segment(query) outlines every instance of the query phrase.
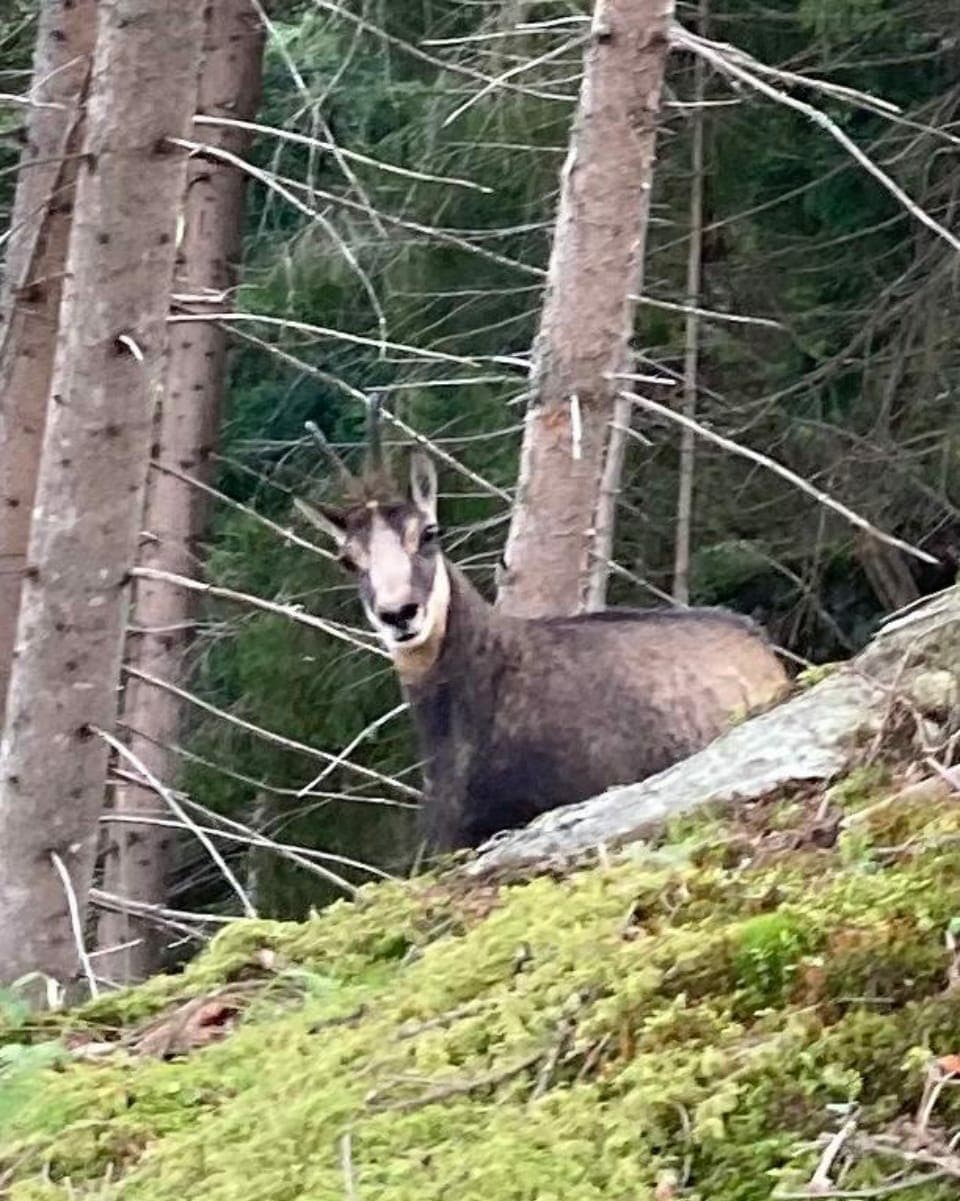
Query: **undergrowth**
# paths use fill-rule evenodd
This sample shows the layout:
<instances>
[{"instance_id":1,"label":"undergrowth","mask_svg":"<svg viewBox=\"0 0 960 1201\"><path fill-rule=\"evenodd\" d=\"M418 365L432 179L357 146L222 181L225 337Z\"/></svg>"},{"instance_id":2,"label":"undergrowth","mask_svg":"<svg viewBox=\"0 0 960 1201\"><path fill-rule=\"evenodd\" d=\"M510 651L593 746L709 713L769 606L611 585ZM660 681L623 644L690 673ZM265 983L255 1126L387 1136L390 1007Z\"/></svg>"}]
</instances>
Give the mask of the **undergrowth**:
<instances>
[{"instance_id":1,"label":"undergrowth","mask_svg":"<svg viewBox=\"0 0 960 1201\"><path fill-rule=\"evenodd\" d=\"M378 885L302 924L240 923L226 929L186 972L36 1023L0 1005L0 1193L15 1201L128 1198L132 1201L344 1201L643 1201L684 1196L699 1201L756 1201L804 1189L822 1153L819 1141L855 1112L859 1131L882 1135L917 1113L934 1064L960 1050L960 999L948 989L951 963L944 936L960 909L960 808L948 796L905 790L868 772L833 790L831 812L847 826L827 847L807 835L822 798L786 800L728 823L716 815L677 824L662 847L567 876L471 891L438 880ZM225 997L232 988L237 1022L220 1040L164 1058L144 1053L136 1033L193 997ZM864 1155L846 1168L845 1190L869 1189L893 1170L889 1160ZM944 1087L929 1118L939 1132L960 1125L960 1090ZM940 1201L956 1194L957 1181L931 1175L904 1195L911 1201Z\"/></svg>"}]
</instances>

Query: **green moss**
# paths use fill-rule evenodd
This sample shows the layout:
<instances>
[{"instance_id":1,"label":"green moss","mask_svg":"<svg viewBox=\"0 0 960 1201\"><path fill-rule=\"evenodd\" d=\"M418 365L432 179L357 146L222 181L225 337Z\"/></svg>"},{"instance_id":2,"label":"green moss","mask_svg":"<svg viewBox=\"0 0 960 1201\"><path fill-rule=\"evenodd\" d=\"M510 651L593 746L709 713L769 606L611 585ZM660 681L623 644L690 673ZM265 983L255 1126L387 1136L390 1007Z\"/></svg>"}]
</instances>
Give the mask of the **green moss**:
<instances>
[{"instance_id":1,"label":"green moss","mask_svg":"<svg viewBox=\"0 0 960 1201\"><path fill-rule=\"evenodd\" d=\"M103 999L59 1019L59 1033L109 1037L176 1002L240 980L250 998L238 1029L225 1040L168 1063L118 1051L94 1063L37 1061L19 1076L17 1103L0 1130L0 1180L6 1170L11 1201L63 1201L67 1198L233 1201L343 1198L347 1171L363 1201L513 1201L651 1199L665 1172L690 1181L691 1197L716 1201L766 1201L778 1181L804 1183L816 1163L811 1141L835 1124L830 1107L856 1101L876 1127L916 1108L928 1059L960 1047L960 1008L946 995L944 932L958 910L960 850L924 841L958 825L951 800L909 806L910 851L864 859L833 851L727 866L677 853L677 844L560 879L542 878L476 895L430 880L374 887L302 924L247 922L228 927L183 975ZM47 1054L46 1034L11 1023L6 1036L21 1050ZM722 832L716 816L680 823L671 833L696 842ZM875 804L881 777L845 784L854 811L867 786ZM938 1111L946 1120L960 1116L957 1090L945 1090ZM776 809L776 826L803 819L801 804ZM939 1201L932 1185L921 1201Z\"/></svg>"},{"instance_id":2,"label":"green moss","mask_svg":"<svg viewBox=\"0 0 960 1201\"><path fill-rule=\"evenodd\" d=\"M837 672L843 665L843 661L835 661L811 666L799 672L795 679L796 686L801 690L808 690Z\"/></svg>"}]
</instances>

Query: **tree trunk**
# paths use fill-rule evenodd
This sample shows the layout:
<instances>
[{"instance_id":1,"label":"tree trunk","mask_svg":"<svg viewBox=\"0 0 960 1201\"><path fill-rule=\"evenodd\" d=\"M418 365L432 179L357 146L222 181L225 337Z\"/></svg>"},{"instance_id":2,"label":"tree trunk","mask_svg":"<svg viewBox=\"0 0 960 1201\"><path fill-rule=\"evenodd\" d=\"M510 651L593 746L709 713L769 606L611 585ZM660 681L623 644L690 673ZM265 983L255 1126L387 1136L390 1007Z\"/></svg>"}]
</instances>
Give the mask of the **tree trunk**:
<instances>
[{"instance_id":1,"label":"tree trunk","mask_svg":"<svg viewBox=\"0 0 960 1201\"><path fill-rule=\"evenodd\" d=\"M0 595L0 714L5 702L36 483L57 335L57 325L72 214L78 153L83 137L83 115L96 31L96 0L44 0L40 8L31 97L38 105L28 110L26 146L22 155L12 216L0 313Z\"/></svg>"},{"instance_id":2,"label":"tree trunk","mask_svg":"<svg viewBox=\"0 0 960 1201\"><path fill-rule=\"evenodd\" d=\"M628 345L633 326L634 302L629 298L640 290L654 163L656 125L674 3L670 0L598 0L570 151L562 174L561 195L540 329L535 348L531 399L526 416L517 498L506 549L498 603L503 612L523 616L576 612L587 604L591 552L608 429L619 384L613 376L628 369Z\"/></svg>"},{"instance_id":3,"label":"tree trunk","mask_svg":"<svg viewBox=\"0 0 960 1201\"><path fill-rule=\"evenodd\" d=\"M698 383L700 317L699 313L702 265L704 169L704 113L703 106L706 66L702 57L696 56L694 63L694 100L697 106L693 113L690 200L690 237L687 262L683 400L683 413L691 422L696 418ZM690 599L690 563L695 457L695 433L688 425L681 430L673 596L676 603L687 606ZM700 0L698 33L707 36L708 0Z\"/></svg>"},{"instance_id":4,"label":"tree trunk","mask_svg":"<svg viewBox=\"0 0 960 1201\"><path fill-rule=\"evenodd\" d=\"M890 622L861 654L813 687L730 730L700 752L639 784L612 788L601 796L545 814L525 828L492 839L463 870L472 877L494 874L505 879L575 863L601 848L612 849L652 835L666 819L707 804L739 804L767 797L800 784L827 783L848 772L868 756L892 721L895 700L902 698L913 717L925 721L956 713L960 687L960 587L955 587Z\"/></svg>"},{"instance_id":5,"label":"tree trunk","mask_svg":"<svg viewBox=\"0 0 960 1201\"><path fill-rule=\"evenodd\" d=\"M226 331L212 323L176 325L171 336L166 389L157 418L156 461L204 480L219 428L227 345ZM190 296L224 296L237 282L236 265L242 251L245 175L222 160L194 157L189 165L183 232L175 276L175 291ZM200 114L251 121L259 105L264 37L262 27L249 0L215 0L208 6L204 62L197 107ZM127 647L127 660L142 671L179 685L184 684L198 596L166 581L137 580ZM141 565L187 576L196 576L208 514L207 496L175 476L155 469L148 480ZM127 822L110 825L104 865L105 891L148 904L164 903L173 847L172 831L153 825L135 826ZM170 781L176 768L169 745L178 741L183 704L178 697L130 676L125 683L122 718L129 747L159 780ZM163 931L131 914L108 912L101 918L98 937L101 950L124 945L124 950L98 957L105 978L125 982L142 979L162 965ZM247 131L203 125L195 129L194 138L242 155L251 140ZM114 810L126 814L156 810L158 800L149 790L126 784L115 791ZM211 313L233 307L230 300L202 304L202 311Z\"/></svg>"},{"instance_id":6,"label":"tree trunk","mask_svg":"<svg viewBox=\"0 0 960 1201\"><path fill-rule=\"evenodd\" d=\"M193 0L101 0L87 131L78 179L47 425L42 450L0 759L0 978L11 981L35 969L71 987L78 973L78 946L93 872L108 750L95 730L115 725L129 573L135 558L153 427L153 410L162 380L178 211L185 179L186 155L167 140L187 135L194 105L202 35L202 7ZM81 931L75 931L57 863L68 872Z\"/></svg>"}]
</instances>

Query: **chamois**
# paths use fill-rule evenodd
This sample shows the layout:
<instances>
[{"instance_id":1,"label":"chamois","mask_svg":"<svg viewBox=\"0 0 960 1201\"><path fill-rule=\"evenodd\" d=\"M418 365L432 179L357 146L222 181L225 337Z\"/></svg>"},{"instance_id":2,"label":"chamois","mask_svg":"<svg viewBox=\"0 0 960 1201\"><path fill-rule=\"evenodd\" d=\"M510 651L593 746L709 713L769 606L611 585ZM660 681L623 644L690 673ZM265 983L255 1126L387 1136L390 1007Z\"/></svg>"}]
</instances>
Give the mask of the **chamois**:
<instances>
[{"instance_id":1,"label":"chamois","mask_svg":"<svg viewBox=\"0 0 960 1201\"><path fill-rule=\"evenodd\" d=\"M411 458L409 488L402 492L384 465L378 428L378 401L371 398L368 464L359 478L352 476L313 426L314 434L335 464L348 499L344 507L296 505L302 515L335 540L343 566L355 575L366 618L390 652L411 710L424 764L425 792L421 823L425 840L436 852L476 846L497 832L521 826L540 813L596 795L614 785L640 781L702 748L729 726L734 715L772 703L786 687L787 675L760 631L749 619L720 609L648 610L616 609L574 616L525 619L505 616L488 603L439 549L436 471L431 459L419 451Z\"/></svg>"}]
</instances>

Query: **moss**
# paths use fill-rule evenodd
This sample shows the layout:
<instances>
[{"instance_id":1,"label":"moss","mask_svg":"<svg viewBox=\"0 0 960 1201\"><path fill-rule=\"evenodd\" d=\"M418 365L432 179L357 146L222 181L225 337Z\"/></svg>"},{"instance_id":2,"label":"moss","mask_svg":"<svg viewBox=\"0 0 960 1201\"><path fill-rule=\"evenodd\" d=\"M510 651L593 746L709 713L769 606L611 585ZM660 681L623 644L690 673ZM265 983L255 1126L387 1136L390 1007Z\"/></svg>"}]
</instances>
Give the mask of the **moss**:
<instances>
[{"instance_id":1,"label":"moss","mask_svg":"<svg viewBox=\"0 0 960 1201\"><path fill-rule=\"evenodd\" d=\"M838 850L721 862L689 855L682 848L729 835L732 820L709 815L675 824L662 847L558 879L539 878L481 895L432 879L376 887L301 924L246 922L228 927L184 974L101 1000L58 1019L56 1029L6 1025L8 1046L42 1056L19 1067L16 1105L0 1128L0 1170L12 1201L125 1198L130 1201L338 1199L348 1194L345 1171L363 1201L515 1201L651 1199L670 1173L702 1201L766 1201L778 1181L803 1184L816 1164L812 1140L836 1125L831 1107L856 1101L876 1129L917 1108L929 1059L960 1048L960 1008L944 991L948 965L943 933L958 911L960 851L941 840L958 822L950 798L881 805L884 776L846 780L833 803L870 816L864 856ZM167 1063L116 1050L95 1063L66 1061L51 1036L111 1038L182 1000L240 980L251 995L238 1027L224 1040ZM897 810L913 841L903 854L878 855L876 842ZM771 808L777 829L805 820L804 804L793 800ZM960 1095L947 1088L937 1106L943 1121L960 1118ZM940 1201L933 1185L920 1201Z\"/></svg>"},{"instance_id":2,"label":"moss","mask_svg":"<svg viewBox=\"0 0 960 1201\"><path fill-rule=\"evenodd\" d=\"M837 672L844 665L842 661L835 661L811 666L800 671L795 678L795 685L801 690L808 690Z\"/></svg>"}]
</instances>

